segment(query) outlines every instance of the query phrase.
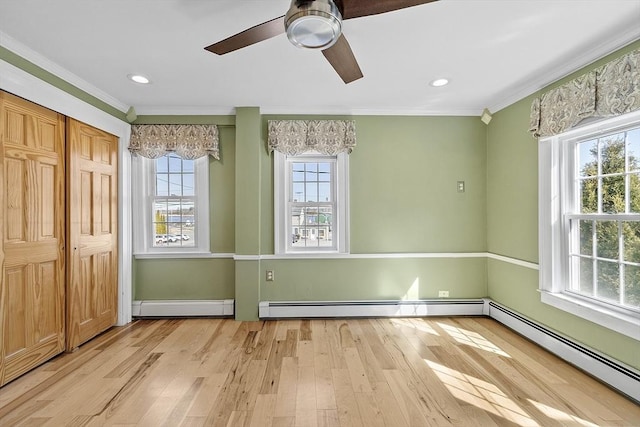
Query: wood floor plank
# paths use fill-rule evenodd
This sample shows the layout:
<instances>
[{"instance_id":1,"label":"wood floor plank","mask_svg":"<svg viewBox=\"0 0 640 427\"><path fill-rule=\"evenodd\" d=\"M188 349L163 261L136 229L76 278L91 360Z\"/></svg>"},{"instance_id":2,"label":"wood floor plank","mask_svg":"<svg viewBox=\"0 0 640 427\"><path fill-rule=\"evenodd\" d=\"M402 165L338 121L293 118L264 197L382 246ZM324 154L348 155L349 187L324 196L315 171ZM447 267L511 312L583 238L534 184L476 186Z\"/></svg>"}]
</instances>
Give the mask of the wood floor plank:
<instances>
[{"instance_id":1,"label":"wood floor plank","mask_svg":"<svg viewBox=\"0 0 640 427\"><path fill-rule=\"evenodd\" d=\"M317 410L317 421L318 427L340 427L340 422L337 410Z\"/></svg>"},{"instance_id":2,"label":"wood floor plank","mask_svg":"<svg viewBox=\"0 0 640 427\"><path fill-rule=\"evenodd\" d=\"M349 370L347 369L333 369L332 373L335 392L338 410L338 414L341 425L348 426L364 426L360 414L353 387L351 382Z\"/></svg>"},{"instance_id":3,"label":"wood floor plank","mask_svg":"<svg viewBox=\"0 0 640 427\"><path fill-rule=\"evenodd\" d=\"M296 408L296 404L298 372L297 358L291 357L284 357L282 360L282 366L277 394L276 404L274 412L275 417L293 417L295 422Z\"/></svg>"},{"instance_id":4,"label":"wood floor plank","mask_svg":"<svg viewBox=\"0 0 640 427\"><path fill-rule=\"evenodd\" d=\"M259 394L256 399L256 401L250 422L250 427L271 427L273 423L273 414L276 403L277 395L273 394Z\"/></svg>"},{"instance_id":5,"label":"wood floor plank","mask_svg":"<svg viewBox=\"0 0 640 427\"><path fill-rule=\"evenodd\" d=\"M210 411L212 403L216 401L222 389L227 378L227 374L215 373L204 377L203 383L198 391L190 408L189 409L187 418L202 419L206 419L206 417Z\"/></svg>"},{"instance_id":6,"label":"wood floor plank","mask_svg":"<svg viewBox=\"0 0 640 427\"><path fill-rule=\"evenodd\" d=\"M329 354L314 354L315 389L316 395L316 404L318 410L334 410L337 408L336 404L334 387L333 382Z\"/></svg>"},{"instance_id":7,"label":"wood floor plank","mask_svg":"<svg viewBox=\"0 0 640 427\"><path fill-rule=\"evenodd\" d=\"M313 365L298 365L298 376L297 380L295 409L296 413L295 417L296 421L296 426L304 426L313 427L317 426L317 406L315 380L315 373Z\"/></svg>"},{"instance_id":8,"label":"wood floor plank","mask_svg":"<svg viewBox=\"0 0 640 427\"><path fill-rule=\"evenodd\" d=\"M530 425L547 426L640 426L640 406L489 318L409 318L405 319L327 319L241 322L228 319L175 319L138 321L121 328L114 328L83 345L74 353L63 354L0 389L0 426L8 426L154 426L224 426L270 427L293 426L472 426L483 427Z\"/></svg>"}]
</instances>

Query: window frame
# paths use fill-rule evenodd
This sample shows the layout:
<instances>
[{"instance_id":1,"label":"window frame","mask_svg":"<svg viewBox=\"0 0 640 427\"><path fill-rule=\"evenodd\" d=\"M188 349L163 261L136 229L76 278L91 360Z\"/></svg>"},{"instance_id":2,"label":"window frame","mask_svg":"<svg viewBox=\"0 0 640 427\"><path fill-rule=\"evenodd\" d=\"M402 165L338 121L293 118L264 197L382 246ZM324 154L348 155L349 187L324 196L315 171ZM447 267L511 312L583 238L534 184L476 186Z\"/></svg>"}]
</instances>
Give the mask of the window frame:
<instances>
[{"instance_id":1,"label":"window frame","mask_svg":"<svg viewBox=\"0 0 640 427\"><path fill-rule=\"evenodd\" d=\"M210 255L209 194L209 157L205 156L194 160L194 174L195 196L186 196L194 201L195 219L194 246L181 247L175 246L154 246L155 232L153 225L155 212L153 206L156 199L155 191L156 179L156 159L149 159L138 155L133 157L133 199L142 201L142 206L135 206L134 210L138 213L133 215L134 233L134 257L139 258L155 258L206 257Z\"/></svg>"},{"instance_id":2,"label":"window frame","mask_svg":"<svg viewBox=\"0 0 640 427\"><path fill-rule=\"evenodd\" d=\"M274 247L276 255L282 255L320 257L326 254L347 254L349 250L349 206L348 202L349 178L349 154L341 153L335 156L324 155L314 151L294 156L286 155L276 150L274 154ZM291 195L292 191L292 163L297 162L323 162L332 161L332 170L333 174L331 182L334 200L330 202L334 207L332 230L334 246L328 247L318 247L308 248L292 246L291 231L293 227L291 220L291 210L293 203Z\"/></svg>"},{"instance_id":3,"label":"window frame","mask_svg":"<svg viewBox=\"0 0 640 427\"><path fill-rule=\"evenodd\" d=\"M571 292L570 225L570 220L582 215L571 211L577 200L577 196L575 187L577 142L599 137L640 125L640 110L620 116L595 121L559 135L539 139L538 146L539 214L539 287L542 302L575 315L635 339L640 339L640 313L633 309L610 304L595 298ZM640 215L632 214L595 214L595 219L603 218L616 220L622 217L633 220L640 220Z\"/></svg>"}]
</instances>

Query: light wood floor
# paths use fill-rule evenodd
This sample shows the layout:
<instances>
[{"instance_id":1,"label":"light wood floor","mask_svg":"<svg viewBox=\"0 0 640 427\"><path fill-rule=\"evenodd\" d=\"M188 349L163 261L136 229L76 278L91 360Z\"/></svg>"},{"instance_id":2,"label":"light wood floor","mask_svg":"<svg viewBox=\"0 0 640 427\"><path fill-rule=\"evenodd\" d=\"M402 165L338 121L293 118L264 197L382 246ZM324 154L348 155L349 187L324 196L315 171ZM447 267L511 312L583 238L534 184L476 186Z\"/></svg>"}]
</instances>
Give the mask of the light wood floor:
<instances>
[{"instance_id":1,"label":"light wood floor","mask_svg":"<svg viewBox=\"0 0 640 427\"><path fill-rule=\"evenodd\" d=\"M166 426L470 426L518 425L535 426L640 426L640 408L627 399L488 318L419 318L411 319L317 320L250 322L216 319L143 320L111 330L70 353L59 357L0 389L0 426L24 425L77 426L127 425Z\"/></svg>"}]
</instances>

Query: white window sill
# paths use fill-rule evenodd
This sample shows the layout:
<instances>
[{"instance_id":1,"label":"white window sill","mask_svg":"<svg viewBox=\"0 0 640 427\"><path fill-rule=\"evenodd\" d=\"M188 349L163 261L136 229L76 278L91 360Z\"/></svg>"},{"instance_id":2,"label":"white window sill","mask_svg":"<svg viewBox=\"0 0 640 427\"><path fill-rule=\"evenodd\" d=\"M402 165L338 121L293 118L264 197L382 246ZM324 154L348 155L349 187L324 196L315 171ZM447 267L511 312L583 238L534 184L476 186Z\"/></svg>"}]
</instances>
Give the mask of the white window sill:
<instances>
[{"instance_id":1,"label":"white window sill","mask_svg":"<svg viewBox=\"0 0 640 427\"><path fill-rule=\"evenodd\" d=\"M640 318L617 311L581 298L563 293L556 293L541 291L541 301L544 303L572 314L624 335L640 341Z\"/></svg>"},{"instance_id":2,"label":"white window sill","mask_svg":"<svg viewBox=\"0 0 640 427\"><path fill-rule=\"evenodd\" d=\"M134 258L137 259L200 259L204 258L225 259L234 259L234 253L221 253L199 252L163 252L161 253L134 253Z\"/></svg>"}]
</instances>

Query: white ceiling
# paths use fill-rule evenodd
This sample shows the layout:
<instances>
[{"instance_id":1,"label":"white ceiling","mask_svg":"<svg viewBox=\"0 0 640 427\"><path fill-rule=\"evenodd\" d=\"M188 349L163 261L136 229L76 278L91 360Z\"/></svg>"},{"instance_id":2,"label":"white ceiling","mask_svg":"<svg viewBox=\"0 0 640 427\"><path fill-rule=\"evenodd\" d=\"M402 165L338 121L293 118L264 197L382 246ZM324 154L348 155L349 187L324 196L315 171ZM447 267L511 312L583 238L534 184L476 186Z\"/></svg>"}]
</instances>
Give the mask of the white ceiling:
<instances>
[{"instance_id":1,"label":"white ceiling","mask_svg":"<svg viewBox=\"0 0 640 427\"><path fill-rule=\"evenodd\" d=\"M365 77L345 86L320 52L298 49L289 43L285 34L220 57L202 48L247 28L284 14L291 1L285 0L0 0L0 44L124 111L133 105L139 114L229 114L235 106L260 106L262 113L479 115L485 106L495 112L609 52L640 38L640 0L444 0L384 14L344 21L343 29ZM153 82L145 87L126 79L131 73L145 73ZM428 83L438 77L449 77L450 85L438 89Z\"/></svg>"}]
</instances>

